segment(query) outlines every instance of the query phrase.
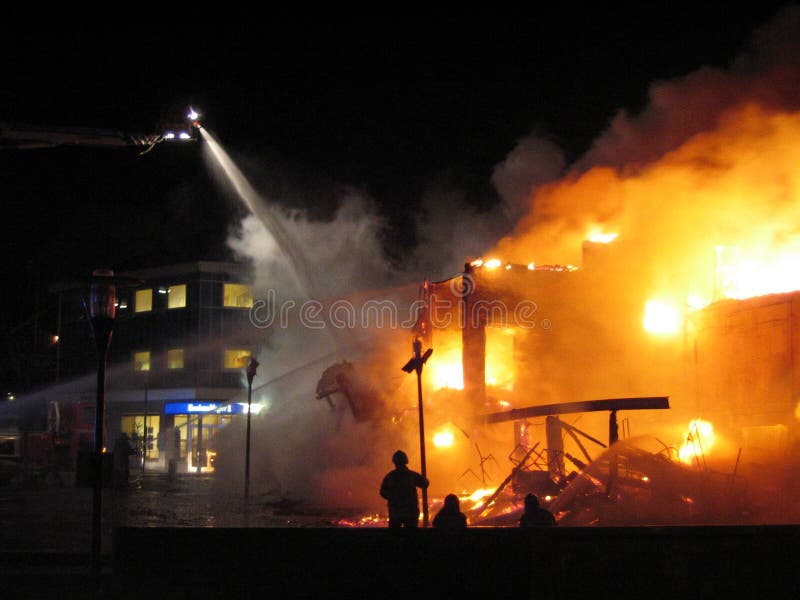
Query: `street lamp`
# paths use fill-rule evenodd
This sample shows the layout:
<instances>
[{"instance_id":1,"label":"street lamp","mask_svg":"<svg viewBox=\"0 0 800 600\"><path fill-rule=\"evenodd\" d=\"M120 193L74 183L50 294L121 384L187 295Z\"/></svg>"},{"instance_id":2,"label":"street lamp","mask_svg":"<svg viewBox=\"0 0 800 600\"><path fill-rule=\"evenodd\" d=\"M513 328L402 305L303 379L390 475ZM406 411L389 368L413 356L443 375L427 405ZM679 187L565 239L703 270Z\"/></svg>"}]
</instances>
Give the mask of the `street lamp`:
<instances>
[{"instance_id":1,"label":"street lamp","mask_svg":"<svg viewBox=\"0 0 800 600\"><path fill-rule=\"evenodd\" d=\"M249 500L250 468L250 449L251 427L251 411L252 389L252 383L256 373L259 363L255 358L251 357L247 368L248 392L247 424L246 429L246 451L245 474L245 501Z\"/></svg>"},{"instance_id":2,"label":"street lamp","mask_svg":"<svg viewBox=\"0 0 800 600\"><path fill-rule=\"evenodd\" d=\"M106 367L109 347L116 313L116 285L113 271L98 269L93 272L90 282L88 298L83 300L91 325L97 352L98 365L95 416L95 438L93 464L94 469L92 515L92 532L91 543L93 572L98 576L100 571L102 489L103 483L104 416Z\"/></svg>"},{"instance_id":3,"label":"street lamp","mask_svg":"<svg viewBox=\"0 0 800 600\"><path fill-rule=\"evenodd\" d=\"M422 350L422 341L417 336L412 343L413 352L413 356L401 369L408 373L415 371L417 375L418 406L420 444L421 466L421 475L427 479L424 425L423 400L422 392L421 375L423 367L433 352L433 348L428 348L423 355ZM423 527L428 527L428 511L427 488L422 488L423 520Z\"/></svg>"}]
</instances>

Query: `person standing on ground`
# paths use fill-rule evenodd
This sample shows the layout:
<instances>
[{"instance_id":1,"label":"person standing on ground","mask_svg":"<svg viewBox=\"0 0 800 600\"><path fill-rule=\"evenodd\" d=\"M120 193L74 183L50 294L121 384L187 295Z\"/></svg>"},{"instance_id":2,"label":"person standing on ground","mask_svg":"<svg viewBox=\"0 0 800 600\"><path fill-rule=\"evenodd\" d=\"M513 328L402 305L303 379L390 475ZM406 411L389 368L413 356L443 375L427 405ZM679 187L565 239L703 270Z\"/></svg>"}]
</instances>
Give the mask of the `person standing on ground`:
<instances>
[{"instance_id":1,"label":"person standing on ground","mask_svg":"<svg viewBox=\"0 0 800 600\"><path fill-rule=\"evenodd\" d=\"M445 497L443 506L434 518L432 523L434 528L445 529L462 529L467 527L467 523L466 516L460 510L460 503L458 497L454 494L449 494Z\"/></svg>"},{"instance_id":2,"label":"person standing on ground","mask_svg":"<svg viewBox=\"0 0 800 600\"><path fill-rule=\"evenodd\" d=\"M397 450L391 458L396 468L384 477L380 489L380 496L387 500L389 517L389 528L417 528L420 513L417 488L426 489L430 482L420 474L408 468L408 456L401 450Z\"/></svg>"},{"instance_id":3,"label":"person standing on ground","mask_svg":"<svg viewBox=\"0 0 800 600\"><path fill-rule=\"evenodd\" d=\"M129 482L129 460L130 456L137 454L136 448L132 445L128 436L125 432L122 432L117 439L113 447L112 462L113 460L112 479L112 486L116 489L122 489L127 487Z\"/></svg>"},{"instance_id":4,"label":"person standing on ground","mask_svg":"<svg viewBox=\"0 0 800 600\"><path fill-rule=\"evenodd\" d=\"M530 493L525 497L524 504L524 512L520 519L519 524L520 527L555 527L557 523L553 515L547 510L540 507L538 498L534 494Z\"/></svg>"}]
</instances>

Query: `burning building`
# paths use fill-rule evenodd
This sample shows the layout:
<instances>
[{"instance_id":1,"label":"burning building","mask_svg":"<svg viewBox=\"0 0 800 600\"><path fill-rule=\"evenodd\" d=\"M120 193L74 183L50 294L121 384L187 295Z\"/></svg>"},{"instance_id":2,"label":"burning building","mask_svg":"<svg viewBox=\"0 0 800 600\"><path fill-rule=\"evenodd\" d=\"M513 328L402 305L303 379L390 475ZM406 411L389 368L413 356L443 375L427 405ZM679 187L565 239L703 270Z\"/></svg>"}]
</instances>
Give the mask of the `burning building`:
<instances>
[{"instance_id":1,"label":"burning building","mask_svg":"<svg viewBox=\"0 0 800 600\"><path fill-rule=\"evenodd\" d=\"M468 263L459 277L423 286L427 301L420 329L435 350L428 372L433 388L459 390L462 409L471 414L514 414L515 409L598 399L669 396L669 409L620 414L621 438L654 434L672 459L703 471L719 468L734 477L746 476L765 519L797 518L796 509L769 507L777 489L786 491L796 474L799 433L796 347L800 186L796 168L800 135L800 114L745 103L723 112L711 129L692 136L657 160L623 169L595 166L541 187L530 197L530 211L514 232L499 242L490 255ZM596 439L605 440L607 423L589 414L580 417L580 427ZM514 442L530 448L536 438L522 439L542 423L516 423ZM557 441L556 450L580 457L575 469L586 460L577 446L565 449ZM541 427L537 439L553 448L554 442Z\"/></svg>"}]
</instances>

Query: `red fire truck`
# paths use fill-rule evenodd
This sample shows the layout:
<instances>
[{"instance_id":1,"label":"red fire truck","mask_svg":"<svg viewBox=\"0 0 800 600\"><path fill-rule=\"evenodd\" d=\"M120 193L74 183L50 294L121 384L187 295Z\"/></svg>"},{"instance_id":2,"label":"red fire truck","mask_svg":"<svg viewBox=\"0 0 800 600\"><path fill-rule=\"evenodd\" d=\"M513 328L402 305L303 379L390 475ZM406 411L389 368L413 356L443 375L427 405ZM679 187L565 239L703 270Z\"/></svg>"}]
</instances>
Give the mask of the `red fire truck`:
<instances>
[{"instance_id":1,"label":"red fire truck","mask_svg":"<svg viewBox=\"0 0 800 600\"><path fill-rule=\"evenodd\" d=\"M94 433L95 403L80 401L63 404L51 400L47 406L46 429L36 430L21 426L15 416L5 416L0 423L0 481L17 485L53 480L63 483L60 473L77 471L80 456L90 456L94 450Z\"/></svg>"}]
</instances>

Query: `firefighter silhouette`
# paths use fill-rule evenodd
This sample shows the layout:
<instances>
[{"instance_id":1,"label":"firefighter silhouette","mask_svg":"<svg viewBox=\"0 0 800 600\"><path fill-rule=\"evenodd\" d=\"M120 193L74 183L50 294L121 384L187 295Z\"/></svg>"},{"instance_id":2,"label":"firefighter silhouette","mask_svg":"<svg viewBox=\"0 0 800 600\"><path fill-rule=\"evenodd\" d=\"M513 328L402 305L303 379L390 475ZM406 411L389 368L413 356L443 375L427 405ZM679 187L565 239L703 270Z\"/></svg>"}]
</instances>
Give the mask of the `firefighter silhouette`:
<instances>
[{"instance_id":1,"label":"firefighter silhouette","mask_svg":"<svg viewBox=\"0 0 800 600\"><path fill-rule=\"evenodd\" d=\"M420 512L417 492L417 488L426 489L429 484L428 480L420 474L408 468L408 456L401 450L397 450L391 458L396 468L384 477L380 489L380 496L387 500L389 517L389 528L417 528Z\"/></svg>"},{"instance_id":2,"label":"firefighter silhouette","mask_svg":"<svg viewBox=\"0 0 800 600\"><path fill-rule=\"evenodd\" d=\"M466 516L461 512L459 498L454 494L449 494L445 497L443 506L434 518L432 523L434 528L443 529L461 529L467 527L467 523Z\"/></svg>"},{"instance_id":3,"label":"firefighter silhouette","mask_svg":"<svg viewBox=\"0 0 800 600\"><path fill-rule=\"evenodd\" d=\"M530 493L525 497L524 504L524 512L519 521L519 526L524 528L531 527L552 527L557 525L555 518L548 510L540 507L538 498L534 494Z\"/></svg>"}]
</instances>

